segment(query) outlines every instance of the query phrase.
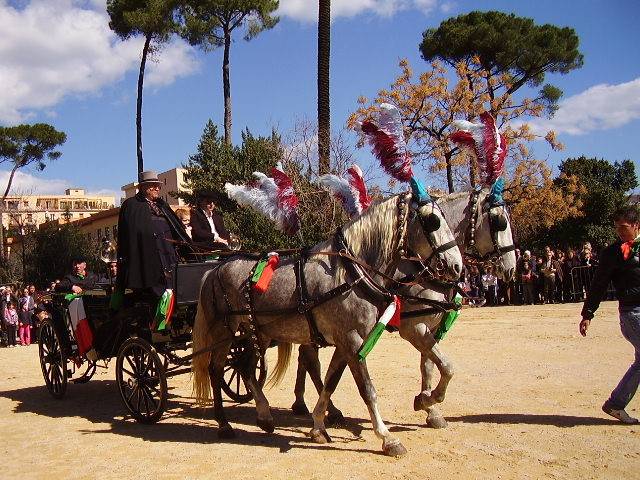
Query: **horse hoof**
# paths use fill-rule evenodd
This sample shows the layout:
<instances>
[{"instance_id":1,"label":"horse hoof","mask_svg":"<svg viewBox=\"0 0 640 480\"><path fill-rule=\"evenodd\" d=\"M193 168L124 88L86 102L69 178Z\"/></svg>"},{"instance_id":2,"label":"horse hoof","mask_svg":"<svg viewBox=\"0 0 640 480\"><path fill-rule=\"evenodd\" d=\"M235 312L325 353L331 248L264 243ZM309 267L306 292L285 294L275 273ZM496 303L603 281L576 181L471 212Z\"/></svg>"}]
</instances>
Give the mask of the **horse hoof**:
<instances>
[{"instance_id":1,"label":"horse hoof","mask_svg":"<svg viewBox=\"0 0 640 480\"><path fill-rule=\"evenodd\" d=\"M406 454L407 452L406 448L402 445L400 441L396 439L392 440L383 442L383 453L388 456L400 457Z\"/></svg>"},{"instance_id":2,"label":"horse hoof","mask_svg":"<svg viewBox=\"0 0 640 480\"><path fill-rule=\"evenodd\" d=\"M330 443L332 441L326 430L312 429L309 434L310 437L315 443L322 444Z\"/></svg>"},{"instance_id":3,"label":"horse hoof","mask_svg":"<svg viewBox=\"0 0 640 480\"><path fill-rule=\"evenodd\" d=\"M430 395L423 392L419 394L414 398L414 406L413 404L414 411L426 410L430 406L434 404L434 402Z\"/></svg>"},{"instance_id":4,"label":"horse hoof","mask_svg":"<svg viewBox=\"0 0 640 480\"><path fill-rule=\"evenodd\" d=\"M309 415L310 413L306 405L303 401L300 402L296 401L291 407L291 409L294 415Z\"/></svg>"},{"instance_id":5,"label":"horse hoof","mask_svg":"<svg viewBox=\"0 0 640 480\"><path fill-rule=\"evenodd\" d=\"M234 429L229 425L221 427L218 430L218 438L223 439L234 439L236 436Z\"/></svg>"},{"instance_id":6,"label":"horse hoof","mask_svg":"<svg viewBox=\"0 0 640 480\"><path fill-rule=\"evenodd\" d=\"M257 418L257 424L261 429L267 433L273 433L275 429L273 421L274 420L268 419L265 420Z\"/></svg>"},{"instance_id":7,"label":"horse hoof","mask_svg":"<svg viewBox=\"0 0 640 480\"><path fill-rule=\"evenodd\" d=\"M428 427L436 429L440 429L447 428L448 424L444 417L440 415L429 415L426 420L427 425Z\"/></svg>"}]
</instances>

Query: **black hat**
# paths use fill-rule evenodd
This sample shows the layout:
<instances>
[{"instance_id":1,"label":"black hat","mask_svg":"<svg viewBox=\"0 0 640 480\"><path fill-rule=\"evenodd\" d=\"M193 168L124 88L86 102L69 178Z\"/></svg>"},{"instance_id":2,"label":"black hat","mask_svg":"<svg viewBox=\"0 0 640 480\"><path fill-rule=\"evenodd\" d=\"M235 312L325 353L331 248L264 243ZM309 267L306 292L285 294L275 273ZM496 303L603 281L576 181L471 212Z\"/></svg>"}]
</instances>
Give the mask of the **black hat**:
<instances>
[{"instance_id":1,"label":"black hat","mask_svg":"<svg viewBox=\"0 0 640 480\"><path fill-rule=\"evenodd\" d=\"M215 190L209 189L204 189L196 192L196 197L198 201L206 199L208 200L212 200L216 203L218 203L225 198L221 193Z\"/></svg>"},{"instance_id":2,"label":"black hat","mask_svg":"<svg viewBox=\"0 0 640 480\"><path fill-rule=\"evenodd\" d=\"M86 264L87 260L86 257L83 255L76 255L72 257L72 262L71 260L72 265L74 265L85 262Z\"/></svg>"}]
</instances>

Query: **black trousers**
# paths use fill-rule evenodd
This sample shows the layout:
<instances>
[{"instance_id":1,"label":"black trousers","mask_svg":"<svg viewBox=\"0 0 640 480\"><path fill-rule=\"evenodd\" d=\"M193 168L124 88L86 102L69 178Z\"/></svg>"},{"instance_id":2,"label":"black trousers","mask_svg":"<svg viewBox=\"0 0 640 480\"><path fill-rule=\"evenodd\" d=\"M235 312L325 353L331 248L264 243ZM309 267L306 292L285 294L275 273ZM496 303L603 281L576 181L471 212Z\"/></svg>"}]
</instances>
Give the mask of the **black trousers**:
<instances>
[{"instance_id":1,"label":"black trousers","mask_svg":"<svg viewBox=\"0 0 640 480\"><path fill-rule=\"evenodd\" d=\"M7 345L11 345L15 346L16 344L16 339L17 325L7 324L6 327L7 335L8 339L7 341Z\"/></svg>"}]
</instances>

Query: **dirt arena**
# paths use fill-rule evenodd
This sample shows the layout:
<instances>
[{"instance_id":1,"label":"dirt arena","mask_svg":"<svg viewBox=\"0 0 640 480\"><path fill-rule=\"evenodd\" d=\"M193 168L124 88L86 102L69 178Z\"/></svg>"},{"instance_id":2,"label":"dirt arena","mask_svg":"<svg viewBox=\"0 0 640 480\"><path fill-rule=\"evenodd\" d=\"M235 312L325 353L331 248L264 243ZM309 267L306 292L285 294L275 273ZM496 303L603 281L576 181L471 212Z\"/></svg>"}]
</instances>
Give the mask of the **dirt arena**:
<instances>
[{"instance_id":1,"label":"dirt arena","mask_svg":"<svg viewBox=\"0 0 640 480\"><path fill-rule=\"evenodd\" d=\"M600 412L600 406L633 359L632 347L620 336L615 303L607 302L602 306L585 340L577 332L579 304L467 309L443 344L457 370L441 409L450 425L443 430L425 429L425 414L413 411L413 398L419 391L418 352L396 335L385 334L368 359L384 419L409 451L400 459L385 457L351 377L347 372L333 399L348 419L344 427L328 429L334 443L316 446L306 435L312 424L309 418L290 415L295 368L290 368L284 384L266 393L273 408L276 430L271 436L256 428L253 404L238 406L228 403L228 417L239 433L234 441L219 442L211 412L195 408L190 396L190 376L171 378L168 411L158 425L144 426L126 418L114 382L114 362L86 385L70 385L64 401L53 400L44 387L35 346L0 350L0 478L102 478L180 479L187 478L348 479L483 478L640 478L640 427L622 425ZM640 415L640 399L634 399L628 410L634 417ZM313 406L316 396L308 395L308 405ZM331 351L322 351L325 364Z\"/></svg>"}]
</instances>

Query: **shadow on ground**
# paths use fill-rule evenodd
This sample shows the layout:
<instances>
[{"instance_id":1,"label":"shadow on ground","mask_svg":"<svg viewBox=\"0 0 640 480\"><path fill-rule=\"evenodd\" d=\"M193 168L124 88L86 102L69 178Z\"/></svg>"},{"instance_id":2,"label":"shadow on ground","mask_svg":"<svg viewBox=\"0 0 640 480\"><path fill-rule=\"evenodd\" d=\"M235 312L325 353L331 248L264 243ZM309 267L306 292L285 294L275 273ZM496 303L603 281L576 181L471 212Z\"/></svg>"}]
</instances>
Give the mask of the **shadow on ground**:
<instances>
[{"instance_id":1,"label":"shadow on ground","mask_svg":"<svg viewBox=\"0 0 640 480\"><path fill-rule=\"evenodd\" d=\"M497 413L487 414L465 415L454 417L446 417L447 422L476 423L515 424L544 425L548 425L560 427L571 427L582 426L623 424L615 420L604 418L594 417L563 415L525 414Z\"/></svg>"},{"instance_id":2,"label":"shadow on ground","mask_svg":"<svg viewBox=\"0 0 640 480\"><path fill-rule=\"evenodd\" d=\"M319 445L311 441L306 435L312 426L311 416L295 416L289 409L271 408L276 428L275 434L246 430L242 426L255 425L256 413L253 403L238 405L230 402L225 405L228 420L236 430L237 438L230 440L219 439L217 435L217 423L213 418L213 409L196 407L192 400L169 394L166 411L160 422L152 425L140 424L129 418L118 393L115 381L93 380L85 385L70 385L65 397L60 400L53 399L44 386L0 391L0 395L17 403L13 413L32 413L53 418L83 418L95 424L108 424L106 428L80 430L86 434L106 433L135 437L154 442L216 443L222 442L246 445L260 445L286 452L292 449L313 449L346 450L364 453L382 454L382 451L359 448L350 448L346 445L355 442L363 442L361 435L365 427L370 430L369 419L346 417L344 424L328 429L333 441L329 444ZM392 424L392 429L407 427Z\"/></svg>"}]
</instances>

